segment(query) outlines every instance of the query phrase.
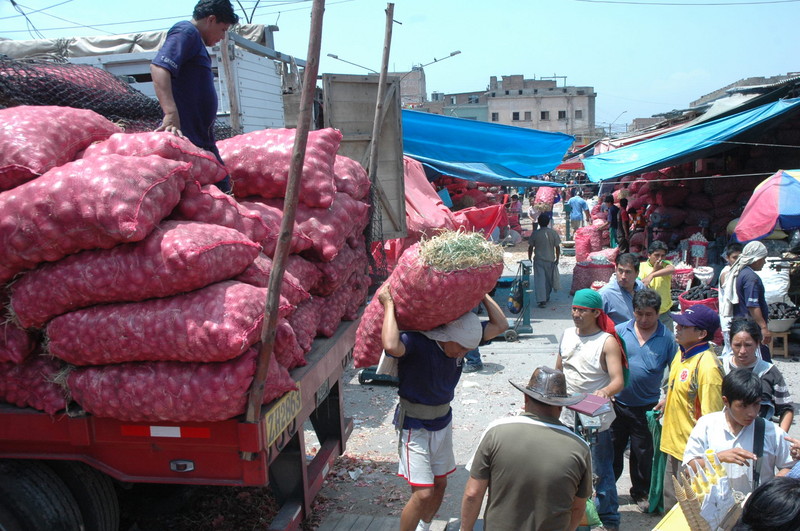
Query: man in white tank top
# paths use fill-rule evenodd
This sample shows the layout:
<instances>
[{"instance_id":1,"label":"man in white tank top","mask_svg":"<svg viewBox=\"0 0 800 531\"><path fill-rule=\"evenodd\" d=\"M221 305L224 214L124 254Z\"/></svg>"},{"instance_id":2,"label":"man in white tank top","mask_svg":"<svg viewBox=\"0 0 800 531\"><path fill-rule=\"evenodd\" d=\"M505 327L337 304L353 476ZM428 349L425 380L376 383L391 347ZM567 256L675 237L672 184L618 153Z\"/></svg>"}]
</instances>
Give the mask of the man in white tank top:
<instances>
[{"instance_id":1,"label":"man in white tank top","mask_svg":"<svg viewBox=\"0 0 800 531\"><path fill-rule=\"evenodd\" d=\"M556 368L564 372L568 393L590 393L610 399L624 387L623 367L627 364L620 340L616 334L613 321L602 311L603 304L602 297L592 289L583 289L575 293L572 308L572 317L576 327L566 329L562 334ZM614 457L610 426L616 416L613 410L600 416L601 424L596 443L592 446L592 466L598 479L596 487L596 503L599 516L606 530L618 530L620 521L613 463ZM575 427L574 411L563 409L560 420L568 427Z\"/></svg>"}]
</instances>

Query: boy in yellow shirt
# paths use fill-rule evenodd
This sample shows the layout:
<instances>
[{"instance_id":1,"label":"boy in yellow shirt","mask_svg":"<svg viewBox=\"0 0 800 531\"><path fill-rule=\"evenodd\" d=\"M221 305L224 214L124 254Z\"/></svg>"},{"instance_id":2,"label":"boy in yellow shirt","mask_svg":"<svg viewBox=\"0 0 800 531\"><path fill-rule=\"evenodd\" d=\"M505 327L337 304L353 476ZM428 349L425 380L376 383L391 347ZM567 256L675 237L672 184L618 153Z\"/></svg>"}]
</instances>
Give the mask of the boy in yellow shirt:
<instances>
[{"instance_id":1,"label":"boy in yellow shirt","mask_svg":"<svg viewBox=\"0 0 800 531\"><path fill-rule=\"evenodd\" d=\"M668 456L664 478L664 510L668 511L676 502L671 476L679 474L687 442L697 419L706 414L722 410L723 406L721 391L723 376L722 364L710 347L708 341L719 327L719 317L715 311L705 305L695 305L682 312L671 315L677 324L675 338L679 346L679 350L672 361L668 378L666 397L654 409L663 411L661 444L659 449Z\"/></svg>"}]
</instances>

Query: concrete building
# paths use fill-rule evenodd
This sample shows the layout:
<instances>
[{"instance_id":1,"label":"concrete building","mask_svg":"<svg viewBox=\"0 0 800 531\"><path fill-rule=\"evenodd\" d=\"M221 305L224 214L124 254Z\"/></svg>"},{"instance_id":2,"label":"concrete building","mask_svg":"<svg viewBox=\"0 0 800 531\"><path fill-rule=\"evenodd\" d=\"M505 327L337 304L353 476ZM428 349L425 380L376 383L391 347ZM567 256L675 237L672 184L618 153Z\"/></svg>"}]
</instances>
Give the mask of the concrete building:
<instances>
[{"instance_id":1,"label":"concrete building","mask_svg":"<svg viewBox=\"0 0 800 531\"><path fill-rule=\"evenodd\" d=\"M491 77L486 95L488 110L488 121L546 131L567 133L578 138L591 136L595 128L595 106L596 94L592 86L558 86L556 79L525 79L523 75L510 75L498 80L496 76Z\"/></svg>"}]
</instances>

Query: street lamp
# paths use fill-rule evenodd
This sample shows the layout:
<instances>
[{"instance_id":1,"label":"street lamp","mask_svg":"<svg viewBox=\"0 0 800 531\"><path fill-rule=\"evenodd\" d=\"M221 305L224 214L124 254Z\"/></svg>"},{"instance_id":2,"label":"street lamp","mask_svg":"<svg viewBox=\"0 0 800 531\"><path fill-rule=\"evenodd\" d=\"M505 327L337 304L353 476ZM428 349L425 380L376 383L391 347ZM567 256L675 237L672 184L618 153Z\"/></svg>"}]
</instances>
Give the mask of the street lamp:
<instances>
[{"instance_id":1,"label":"street lamp","mask_svg":"<svg viewBox=\"0 0 800 531\"><path fill-rule=\"evenodd\" d=\"M609 128L609 138L612 134L612 127L623 114L627 113L627 110L624 110L610 123Z\"/></svg>"},{"instance_id":2,"label":"street lamp","mask_svg":"<svg viewBox=\"0 0 800 531\"><path fill-rule=\"evenodd\" d=\"M328 53L327 56L340 61L350 64L377 74L379 74L379 72L368 67L351 62L341 58L336 55L337 54Z\"/></svg>"},{"instance_id":3,"label":"street lamp","mask_svg":"<svg viewBox=\"0 0 800 531\"><path fill-rule=\"evenodd\" d=\"M457 55L461 53L461 51L459 50L455 50L448 55L440 59L436 59L435 57L433 61L418 66L417 68L422 68L431 64L442 61L449 58Z\"/></svg>"}]
</instances>

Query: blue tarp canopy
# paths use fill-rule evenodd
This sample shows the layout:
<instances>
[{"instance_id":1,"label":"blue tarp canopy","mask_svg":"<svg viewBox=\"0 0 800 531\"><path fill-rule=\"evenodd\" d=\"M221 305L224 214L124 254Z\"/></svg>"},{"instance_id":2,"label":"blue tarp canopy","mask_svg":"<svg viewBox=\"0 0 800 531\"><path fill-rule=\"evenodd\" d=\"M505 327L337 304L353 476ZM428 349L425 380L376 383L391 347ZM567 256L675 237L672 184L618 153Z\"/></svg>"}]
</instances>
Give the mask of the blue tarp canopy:
<instances>
[{"instance_id":1,"label":"blue tarp canopy","mask_svg":"<svg viewBox=\"0 0 800 531\"><path fill-rule=\"evenodd\" d=\"M599 182L632 174L661 169L665 167L698 159L729 149L731 145L724 142L748 130L765 125L778 117L787 116L800 105L800 98L781 100L723 118L682 129L634 144L583 159L585 170L591 182Z\"/></svg>"},{"instance_id":2,"label":"blue tarp canopy","mask_svg":"<svg viewBox=\"0 0 800 531\"><path fill-rule=\"evenodd\" d=\"M402 110L402 118L404 154L443 174L469 180L509 186L563 186L552 182L529 179L528 176L539 175L552 171L559 164L575 138L566 134L547 132L407 110Z\"/></svg>"}]
</instances>

